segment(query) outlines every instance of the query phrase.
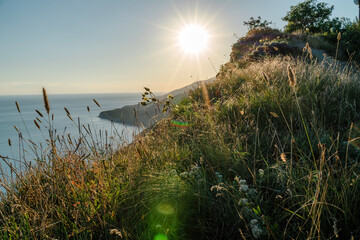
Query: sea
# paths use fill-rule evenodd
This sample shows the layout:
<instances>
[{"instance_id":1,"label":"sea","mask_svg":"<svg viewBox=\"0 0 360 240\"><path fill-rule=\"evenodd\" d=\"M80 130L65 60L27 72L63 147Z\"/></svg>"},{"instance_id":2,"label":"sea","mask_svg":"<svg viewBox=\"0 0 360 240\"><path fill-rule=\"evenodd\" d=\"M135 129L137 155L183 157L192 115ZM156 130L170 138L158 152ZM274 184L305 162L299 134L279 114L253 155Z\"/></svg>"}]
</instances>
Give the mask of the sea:
<instances>
[{"instance_id":1,"label":"sea","mask_svg":"<svg viewBox=\"0 0 360 240\"><path fill-rule=\"evenodd\" d=\"M127 126L120 123L115 123L98 117L101 111L110 110L123 107L123 106L137 104L141 99L141 93L127 93L95 94L78 94L48 95L48 99L50 104L50 122L53 116L52 129L56 129L57 135L77 137L80 136L78 124L84 125L91 128L92 135L107 132L107 136L120 145L124 142L131 142L134 135L138 134L143 129L133 126ZM46 139L48 139L48 132L47 127L49 119L45 111L42 95L11 95L7 96L0 96L0 155L9 161L5 164L3 159L0 158L0 167L4 173L9 164L16 166L21 158L25 157L29 160L35 155L26 145L22 139L30 140L38 146L47 146ZM39 123L40 131L34 122L37 116L43 123ZM64 108L67 108L71 115L73 122L67 115ZM45 116L42 119L35 110L39 111ZM21 112L19 112L15 103L17 102ZM93 99L101 106L97 106Z\"/></svg>"}]
</instances>

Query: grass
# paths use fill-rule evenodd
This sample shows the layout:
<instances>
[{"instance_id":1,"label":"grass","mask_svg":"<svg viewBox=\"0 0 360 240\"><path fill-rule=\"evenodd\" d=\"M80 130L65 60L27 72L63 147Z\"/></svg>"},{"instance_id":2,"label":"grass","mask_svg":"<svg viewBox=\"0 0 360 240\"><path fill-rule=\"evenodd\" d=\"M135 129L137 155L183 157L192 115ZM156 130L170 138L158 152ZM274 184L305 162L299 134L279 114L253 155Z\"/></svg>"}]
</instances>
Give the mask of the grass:
<instances>
[{"instance_id":1,"label":"grass","mask_svg":"<svg viewBox=\"0 0 360 240\"><path fill-rule=\"evenodd\" d=\"M99 142L89 127L78 125L82 133L78 138L57 137L53 128L50 105L44 116L38 116L48 131L48 149L41 151L35 148L38 158L34 165L25 163L23 171L12 169L18 174L16 178L2 178L1 185L7 190L2 192L0 204L0 239L228 239L348 239L360 237L360 229L357 215L360 211L359 120L360 91L359 74L356 69L312 60L305 56L301 57L284 56L264 57L255 61L240 59L224 65L218 75L216 81L206 86L206 91L199 89L193 91L179 103L168 102L169 118L162 120L135 138L133 142L116 149L111 148L105 138ZM296 83L289 84L288 68L296 78ZM182 126L173 124L172 120L188 123ZM32 145L29 140L24 139L25 143Z\"/></svg>"}]
</instances>

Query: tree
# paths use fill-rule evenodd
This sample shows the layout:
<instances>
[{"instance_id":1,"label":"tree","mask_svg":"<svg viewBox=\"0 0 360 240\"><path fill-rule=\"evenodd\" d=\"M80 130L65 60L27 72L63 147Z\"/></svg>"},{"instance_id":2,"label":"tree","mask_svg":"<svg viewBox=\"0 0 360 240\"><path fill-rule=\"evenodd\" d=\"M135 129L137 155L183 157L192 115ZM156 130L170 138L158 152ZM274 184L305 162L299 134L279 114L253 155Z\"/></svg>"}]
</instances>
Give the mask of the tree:
<instances>
[{"instance_id":1,"label":"tree","mask_svg":"<svg viewBox=\"0 0 360 240\"><path fill-rule=\"evenodd\" d=\"M282 20L289 22L285 27L285 32L293 32L299 30L303 32L307 31L311 33L315 33L327 31L328 24L330 16L335 6L329 6L325 3L318 3L317 0L307 0L297 5L293 6L292 5L290 10Z\"/></svg>"},{"instance_id":2,"label":"tree","mask_svg":"<svg viewBox=\"0 0 360 240\"><path fill-rule=\"evenodd\" d=\"M353 24L349 18L342 17L340 18L337 17L327 22L327 27L326 25L327 31L328 31L332 33L344 32L345 30Z\"/></svg>"},{"instance_id":3,"label":"tree","mask_svg":"<svg viewBox=\"0 0 360 240\"><path fill-rule=\"evenodd\" d=\"M249 21L248 22L244 21L244 25L248 27L249 31L250 30L257 28L268 28L271 23L272 25L272 22L268 22L267 20L261 21L261 17L259 16L258 15L258 19L254 19L254 17L251 17Z\"/></svg>"},{"instance_id":4,"label":"tree","mask_svg":"<svg viewBox=\"0 0 360 240\"><path fill-rule=\"evenodd\" d=\"M342 36L342 41L347 52L350 54L349 58L352 58L360 62L360 21L356 20L355 21L348 25Z\"/></svg>"}]
</instances>

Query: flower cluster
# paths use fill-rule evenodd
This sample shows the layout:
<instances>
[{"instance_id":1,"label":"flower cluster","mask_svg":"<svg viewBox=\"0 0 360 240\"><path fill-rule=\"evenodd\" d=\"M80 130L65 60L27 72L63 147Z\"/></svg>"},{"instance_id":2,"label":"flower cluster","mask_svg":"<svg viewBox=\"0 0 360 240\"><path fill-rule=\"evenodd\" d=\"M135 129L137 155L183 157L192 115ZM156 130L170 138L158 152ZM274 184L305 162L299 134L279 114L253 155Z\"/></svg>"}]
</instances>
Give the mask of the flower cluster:
<instances>
[{"instance_id":1,"label":"flower cluster","mask_svg":"<svg viewBox=\"0 0 360 240\"><path fill-rule=\"evenodd\" d=\"M260 207L256 203L259 198L259 194L257 190L248 185L247 181L236 176L234 180L234 185L235 185L239 195L240 199L237 204L241 207L241 213L245 220L250 222L251 231L255 239L262 237L261 236L264 232L261 226L263 222L258 220L261 213ZM260 169L259 172L259 177L263 178L264 174L264 170Z\"/></svg>"},{"instance_id":2,"label":"flower cluster","mask_svg":"<svg viewBox=\"0 0 360 240\"><path fill-rule=\"evenodd\" d=\"M256 200L258 196L258 193L256 189L249 187L246 180L244 179L240 179L239 177L235 177L234 182L234 184L238 186L238 190L241 197L241 198L238 204L241 206L246 206L252 201ZM249 198L250 200L250 201L248 200Z\"/></svg>"},{"instance_id":3,"label":"flower cluster","mask_svg":"<svg viewBox=\"0 0 360 240\"><path fill-rule=\"evenodd\" d=\"M246 198L241 198L238 204L243 207L247 206L249 203L248 199Z\"/></svg>"},{"instance_id":4,"label":"flower cluster","mask_svg":"<svg viewBox=\"0 0 360 240\"><path fill-rule=\"evenodd\" d=\"M264 176L264 170L263 169L259 169L258 171L260 179L261 178L265 177Z\"/></svg>"},{"instance_id":5,"label":"flower cluster","mask_svg":"<svg viewBox=\"0 0 360 240\"><path fill-rule=\"evenodd\" d=\"M242 179L238 181L240 182L239 183L240 185L239 190L243 192L247 192L249 190L249 186L247 185L247 181L243 179Z\"/></svg>"},{"instance_id":6,"label":"flower cluster","mask_svg":"<svg viewBox=\"0 0 360 240\"><path fill-rule=\"evenodd\" d=\"M259 221L257 219L253 219L250 221L250 225L252 232L252 233L255 239L256 239L260 238L263 233L263 231L259 225Z\"/></svg>"},{"instance_id":7,"label":"flower cluster","mask_svg":"<svg viewBox=\"0 0 360 240\"><path fill-rule=\"evenodd\" d=\"M193 166L189 172L182 172L180 175L180 177L184 178L188 178L192 177L201 178L201 173L200 175L201 169L201 167L197 166Z\"/></svg>"}]
</instances>

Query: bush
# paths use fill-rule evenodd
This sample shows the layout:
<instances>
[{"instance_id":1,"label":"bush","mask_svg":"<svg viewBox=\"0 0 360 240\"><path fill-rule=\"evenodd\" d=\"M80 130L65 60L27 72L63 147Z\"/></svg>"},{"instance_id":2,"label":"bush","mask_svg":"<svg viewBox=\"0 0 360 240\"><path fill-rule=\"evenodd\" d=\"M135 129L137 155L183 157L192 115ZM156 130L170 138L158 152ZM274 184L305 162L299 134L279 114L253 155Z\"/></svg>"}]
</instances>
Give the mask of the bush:
<instances>
[{"instance_id":1,"label":"bush","mask_svg":"<svg viewBox=\"0 0 360 240\"><path fill-rule=\"evenodd\" d=\"M344 50L348 53L348 57L354 59L358 61L360 61L360 25L359 21L355 21L347 27L342 36L342 41Z\"/></svg>"},{"instance_id":2,"label":"bush","mask_svg":"<svg viewBox=\"0 0 360 240\"><path fill-rule=\"evenodd\" d=\"M247 26L248 26L249 31L250 30L258 28L267 28L273 23L271 22L266 21L268 20L261 21L261 17L259 15L258 19L255 20L252 16L248 22L244 21L244 25Z\"/></svg>"},{"instance_id":3,"label":"bush","mask_svg":"<svg viewBox=\"0 0 360 240\"><path fill-rule=\"evenodd\" d=\"M327 30L329 18L333 10L333 6L329 7L324 3L317 3L317 0L308 0L293 6L292 5L290 10L282 20L289 22L285 27L285 32L293 32L299 30L303 32L315 33L328 31Z\"/></svg>"}]
</instances>

